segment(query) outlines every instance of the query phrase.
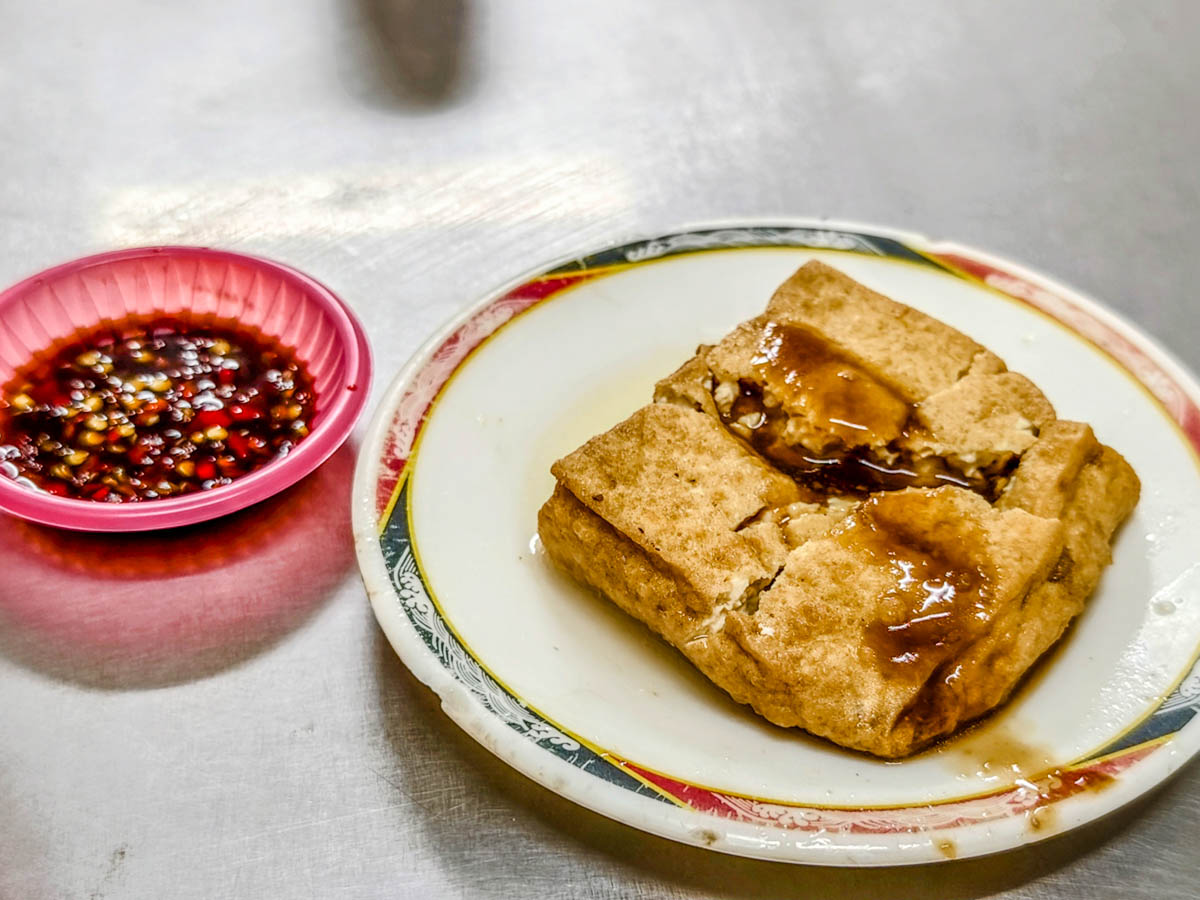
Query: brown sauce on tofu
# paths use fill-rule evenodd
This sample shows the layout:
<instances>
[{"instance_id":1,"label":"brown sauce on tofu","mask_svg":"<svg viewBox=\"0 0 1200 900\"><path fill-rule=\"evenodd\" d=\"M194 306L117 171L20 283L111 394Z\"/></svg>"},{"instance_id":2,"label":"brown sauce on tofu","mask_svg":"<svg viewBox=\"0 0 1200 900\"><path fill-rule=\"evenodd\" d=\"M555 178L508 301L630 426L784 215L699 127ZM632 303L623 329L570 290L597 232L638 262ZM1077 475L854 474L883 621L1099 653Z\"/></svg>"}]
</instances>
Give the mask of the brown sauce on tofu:
<instances>
[{"instance_id":1,"label":"brown sauce on tofu","mask_svg":"<svg viewBox=\"0 0 1200 900\"><path fill-rule=\"evenodd\" d=\"M777 467L792 476L815 503L829 496L865 496L873 492L952 485L971 490L994 502L1018 460L1014 457L988 469L968 472L954 461L932 455L915 455L901 445L914 429L915 406L865 371L827 341L803 328L769 321L765 327L753 362L761 383L746 378L739 382L737 395L722 417L725 424ZM807 432L804 444L794 434L794 419L802 419Z\"/></svg>"},{"instance_id":2,"label":"brown sauce on tofu","mask_svg":"<svg viewBox=\"0 0 1200 900\"><path fill-rule=\"evenodd\" d=\"M896 580L881 599L879 620L866 626L866 643L887 665L931 670L979 634L986 622L992 577L977 561L987 557L981 536L962 529L938 539L911 524L919 519L919 511L909 508L924 502L920 495L889 495L870 498L856 514L854 525L843 533L843 539L867 549L876 560L889 567Z\"/></svg>"},{"instance_id":3,"label":"brown sauce on tofu","mask_svg":"<svg viewBox=\"0 0 1200 900\"><path fill-rule=\"evenodd\" d=\"M827 445L852 446L868 443L885 443L900 436L911 413L911 406L891 388L870 375L825 340L805 329L793 325L767 322L753 363L761 374L765 384L784 405L803 410L816 428L827 436Z\"/></svg>"}]
</instances>

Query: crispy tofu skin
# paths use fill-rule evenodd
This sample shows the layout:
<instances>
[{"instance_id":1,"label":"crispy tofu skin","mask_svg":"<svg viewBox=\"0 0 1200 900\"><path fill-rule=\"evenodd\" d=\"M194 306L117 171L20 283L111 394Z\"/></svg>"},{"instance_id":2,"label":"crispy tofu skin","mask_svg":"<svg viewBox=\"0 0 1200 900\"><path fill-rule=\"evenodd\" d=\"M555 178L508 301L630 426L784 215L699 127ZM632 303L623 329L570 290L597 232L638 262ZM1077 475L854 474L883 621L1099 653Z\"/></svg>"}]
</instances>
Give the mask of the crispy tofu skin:
<instances>
[{"instance_id":1,"label":"crispy tofu skin","mask_svg":"<svg viewBox=\"0 0 1200 900\"><path fill-rule=\"evenodd\" d=\"M828 266L810 261L777 290L764 315L743 324L658 383L651 403L553 465L556 488L537 516L539 534L552 561L661 635L718 686L778 726L799 727L847 747L890 759L910 754L998 706L1080 612L1110 559L1113 534L1138 501L1139 479L1117 452L1099 443L1087 425L1061 421L1037 387L969 338L930 317L869 290Z\"/></svg>"}]
</instances>

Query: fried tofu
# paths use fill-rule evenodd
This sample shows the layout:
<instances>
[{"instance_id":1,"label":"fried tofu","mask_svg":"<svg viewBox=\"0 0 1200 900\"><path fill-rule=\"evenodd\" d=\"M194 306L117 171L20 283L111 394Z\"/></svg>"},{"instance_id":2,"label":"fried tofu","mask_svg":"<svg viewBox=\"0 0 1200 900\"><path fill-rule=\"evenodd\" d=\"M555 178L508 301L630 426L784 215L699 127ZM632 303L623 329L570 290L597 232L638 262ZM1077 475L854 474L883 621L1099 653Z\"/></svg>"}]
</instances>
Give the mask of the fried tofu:
<instances>
[{"instance_id":1,"label":"fried tofu","mask_svg":"<svg viewBox=\"0 0 1200 900\"><path fill-rule=\"evenodd\" d=\"M1139 479L1119 454L1098 442L1087 425L1060 421L1038 388L984 348L945 324L867 289L826 265L810 261L779 288L762 316L742 324L658 383L652 402L553 465L556 488L538 514L539 535L552 561L661 635L718 686L777 725L800 728L850 748L892 759L910 754L998 706L1080 612L1110 559L1113 534L1138 501Z\"/></svg>"}]
</instances>

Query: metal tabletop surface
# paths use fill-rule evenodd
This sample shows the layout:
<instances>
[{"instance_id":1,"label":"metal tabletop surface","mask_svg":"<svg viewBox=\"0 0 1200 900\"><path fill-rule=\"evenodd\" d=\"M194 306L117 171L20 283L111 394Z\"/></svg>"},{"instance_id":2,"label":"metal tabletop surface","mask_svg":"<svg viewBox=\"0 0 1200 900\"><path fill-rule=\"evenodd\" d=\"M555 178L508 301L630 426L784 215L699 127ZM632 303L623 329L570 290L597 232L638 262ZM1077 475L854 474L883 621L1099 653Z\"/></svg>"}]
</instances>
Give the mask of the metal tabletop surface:
<instances>
[{"instance_id":1,"label":"metal tabletop surface","mask_svg":"<svg viewBox=\"0 0 1200 900\"><path fill-rule=\"evenodd\" d=\"M860 2L360 0L215 0L192 4L133 1L4 3L0 63L0 282L10 283L47 265L101 248L167 242L215 245L268 255L296 265L336 289L366 322L378 362L371 409L391 376L436 326L479 296L538 263L613 240L711 218L782 215L826 216L908 229L972 244L1035 266L1104 300L1200 369L1200 255L1192 246L1200 200L1200 5L1180 2ZM1200 896L1200 768L1192 766L1137 806L1068 836L999 856L910 869L838 870L753 862L673 844L593 815L524 779L460 732L391 652L374 621L354 562L347 496L357 436L313 477L280 498L206 528L123 539L63 534L0 517L0 898L57 898L457 897L716 898L864 897L1179 898Z\"/></svg>"}]
</instances>

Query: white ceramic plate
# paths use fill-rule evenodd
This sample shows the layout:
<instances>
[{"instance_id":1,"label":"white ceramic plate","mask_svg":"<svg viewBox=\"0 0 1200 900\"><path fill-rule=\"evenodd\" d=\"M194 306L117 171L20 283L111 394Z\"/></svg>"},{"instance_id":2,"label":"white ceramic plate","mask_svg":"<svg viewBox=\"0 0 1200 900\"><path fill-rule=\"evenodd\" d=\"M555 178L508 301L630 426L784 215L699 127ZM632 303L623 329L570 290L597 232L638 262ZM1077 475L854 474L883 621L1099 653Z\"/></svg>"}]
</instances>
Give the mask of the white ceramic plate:
<instances>
[{"instance_id":1,"label":"white ceramic plate","mask_svg":"<svg viewBox=\"0 0 1200 900\"><path fill-rule=\"evenodd\" d=\"M1093 301L1016 265L958 246L880 229L809 222L699 227L631 243L544 268L476 305L428 343L398 376L377 414L356 473L354 523L360 564L376 615L400 658L441 697L446 714L488 748L535 781L599 813L668 838L753 857L836 865L915 863L999 851L1070 829L1116 808L1160 783L1200 748L1200 670L1193 669L1200 635L1200 468L1200 387L1163 350ZM1043 388L1063 418L1087 421L1131 462L1143 480L1142 500L1117 540L1114 562L1082 617L1009 704L975 730L908 761L886 763L768 723L729 699L644 627L552 570L534 542L536 509L551 492L550 462L649 401L653 383L706 342L760 311L777 284L810 257L824 260L883 293L928 312L985 344Z\"/></svg>"}]
</instances>

